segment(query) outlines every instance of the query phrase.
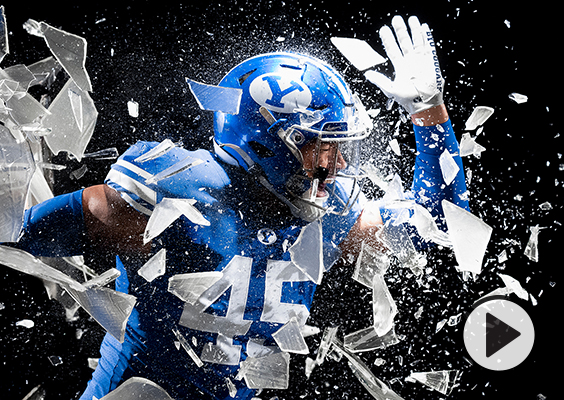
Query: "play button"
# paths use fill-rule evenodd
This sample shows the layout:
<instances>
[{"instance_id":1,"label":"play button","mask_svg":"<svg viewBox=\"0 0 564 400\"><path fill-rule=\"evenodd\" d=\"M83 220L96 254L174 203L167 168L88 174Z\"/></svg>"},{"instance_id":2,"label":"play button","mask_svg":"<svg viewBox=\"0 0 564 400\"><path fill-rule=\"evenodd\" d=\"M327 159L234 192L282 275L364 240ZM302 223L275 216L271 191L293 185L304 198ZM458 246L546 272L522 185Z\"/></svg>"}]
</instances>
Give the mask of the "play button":
<instances>
[{"instance_id":1,"label":"play button","mask_svg":"<svg viewBox=\"0 0 564 400\"><path fill-rule=\"evenodd\" d=\"M532 348L534 341L534 328L530 318L524 309L517 304L503 298L491 298L479 303L468 316L464 328L464 343L467 350L472 359L485 368L498 371L510 369L518 365L526 359Z\"/></svg>"}]
</instances>

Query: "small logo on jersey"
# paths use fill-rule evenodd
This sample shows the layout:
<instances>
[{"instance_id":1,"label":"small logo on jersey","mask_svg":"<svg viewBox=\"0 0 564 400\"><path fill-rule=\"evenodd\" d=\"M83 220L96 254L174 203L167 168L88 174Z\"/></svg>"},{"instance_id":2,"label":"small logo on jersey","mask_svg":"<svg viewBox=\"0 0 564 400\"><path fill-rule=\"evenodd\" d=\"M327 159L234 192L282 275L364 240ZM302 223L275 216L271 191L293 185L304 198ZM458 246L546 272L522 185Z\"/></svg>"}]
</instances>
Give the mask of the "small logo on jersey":
<instances>
[{"instance_id":1,"label":"small logo on jersey","mask_svg":"<svg viewBox=\"0 0 564 400\"><path fill-rule=\"evenodd\" d=\"M274 73L268 73L255 78L251 83L249 89L251 96L254 101L270 110L282 113L293 113L294 109L299 108L306 108L310 105L312 98L311 90L301 81L297 75L294 80L291 76Z\"/></svg>"}]
</instances>

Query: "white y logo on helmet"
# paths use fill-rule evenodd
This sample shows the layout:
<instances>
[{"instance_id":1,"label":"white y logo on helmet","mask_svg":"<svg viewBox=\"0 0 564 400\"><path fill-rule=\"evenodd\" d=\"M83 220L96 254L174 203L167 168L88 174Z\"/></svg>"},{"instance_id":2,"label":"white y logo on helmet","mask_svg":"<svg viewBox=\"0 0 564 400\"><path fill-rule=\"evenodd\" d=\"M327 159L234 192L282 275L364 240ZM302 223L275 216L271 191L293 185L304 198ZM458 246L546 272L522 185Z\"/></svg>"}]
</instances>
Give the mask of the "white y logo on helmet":
<instances>
[{"instance_id":1,"label":"white y logo on helmet","mask_svg":"<svg viewBox=\"0 0 564 400\"><path fill-rule=\"evenodd\" d=\"M272 111L283 113L293 113L294 109L299 108L308 108L312 99L311 91L297 76L295 80L290 76L277 73L268 73L255 78L251 83L249 88L250 94L254 101Z\"/></svg>"}]
</instances>

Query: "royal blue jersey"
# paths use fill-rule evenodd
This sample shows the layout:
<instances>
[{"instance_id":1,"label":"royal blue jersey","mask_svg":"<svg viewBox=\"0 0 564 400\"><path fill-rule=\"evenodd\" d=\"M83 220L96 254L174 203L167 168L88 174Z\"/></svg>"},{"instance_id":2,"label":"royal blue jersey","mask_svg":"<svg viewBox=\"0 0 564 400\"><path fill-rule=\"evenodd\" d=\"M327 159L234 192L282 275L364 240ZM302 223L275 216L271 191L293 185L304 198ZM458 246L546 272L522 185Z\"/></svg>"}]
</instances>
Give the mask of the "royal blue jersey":
<instances>
[{"instance_id":1,"label":"royal blue jersey","mask_svg":"<svg viewBox=\"0 0 564 400\"><path fill-rule=\"evenodd\" d=\"M116 289L136 296L137 304L128 324L123 345L108 335L102 347L102 373L96 373L83 399L100 396L130 375L139 375L152 380L167 390L174 398L208 398L220 399L229 398L226 377L238 388L237 398L251 398L254 391L245 388L244 381L235 380L241 362L247 358L278 350L272 335L294 316L302 327L308 317L316 286L315 279L291 262L290 249L308 223L291 215L284 206L257 206L257 193L263 193L244 171L218 162L212 154L204 150L190 151L177 147L145 162L142 157L159 143L139 142L126 151L113 166L105 183L118 191L131 206L150 217L159 202L166 198L195 200L194 205L210 225L199 225L182 216L152 241L154 253L166 248L166 273L150 282L136 273L139 267L135 262L118 257L117 268L123 272L116 284ZM327 268L337 257L338 245L346 236L361 212L357 203L346 216L327 214L323 219L312 223L321 226L322 235L316 244L315 234L308 244L312 251L321 250ZM181 276L209 271L222 272L222 277L193 304L184 301L169 291L169 280ZM175 331L183 336L204 365L198 366L183 349L177 350ZM158 174L187 160L192 166L164 179L151 183ZM331 200L335 207L342 207L348 198L336 199L344 193L337 182Z\"/></svg>"}]
</instances>

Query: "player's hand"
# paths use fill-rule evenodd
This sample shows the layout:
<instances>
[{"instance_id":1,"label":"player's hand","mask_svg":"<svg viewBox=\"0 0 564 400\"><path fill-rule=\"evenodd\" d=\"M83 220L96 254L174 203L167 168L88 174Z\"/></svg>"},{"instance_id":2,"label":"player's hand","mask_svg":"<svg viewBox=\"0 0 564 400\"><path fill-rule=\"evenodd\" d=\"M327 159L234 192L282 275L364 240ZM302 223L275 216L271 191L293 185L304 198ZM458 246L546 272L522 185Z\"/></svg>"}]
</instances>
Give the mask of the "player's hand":
<instances>
[{"instance_id":1,"label":"player's hand","mask_svg":"<svg viewBox=\"0 0 564 400\"><path fill-rule=\"evenodd\" d=\"M444 82L436 53L434 40L427 24L420 24L418 18L413 16L408 19L411 36L402 17L396 15L392 20L395 36L389 27L385 26L380 29L380 37L388 57L392 63L395 71L395 76L393 80L378 72L370 70L365 73L367 79L378 86L388 97L393 99L412 115L443 104L443 96Z\"/></svg>"}]
</instances>

